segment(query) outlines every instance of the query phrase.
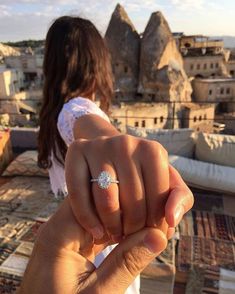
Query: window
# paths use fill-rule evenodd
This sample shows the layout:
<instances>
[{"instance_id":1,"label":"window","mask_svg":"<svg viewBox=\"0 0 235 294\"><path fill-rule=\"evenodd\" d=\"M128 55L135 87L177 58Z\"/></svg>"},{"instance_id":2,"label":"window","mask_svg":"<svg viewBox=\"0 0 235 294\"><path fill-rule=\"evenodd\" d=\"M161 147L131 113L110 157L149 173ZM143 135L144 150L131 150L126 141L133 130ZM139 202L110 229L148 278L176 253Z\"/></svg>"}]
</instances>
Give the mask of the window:
<instances>
[{"instance_id":1,"label":"window","mask_svg":"<svg viewBox=\"0 0 235 294\"><path fill-rule=\"evenodd\" d=\"M197 68L199 71L200 68L200 64L197 64Z\"/></svg>"},{"instance_id":2,"label":"window","mask_svg":"<svg viewBox=\"0 0 235 294\"><path fill-rule=\"evenodd\" d=\"M139 127L139 122L135 122L134 126L137 127Z\"/></svg>"},{"instance_id":3,"label":"window","mask_svg":"<svg viewBox=\"0 0 235 294\"><path fill-rule=\"evenodd\" d=\"M199 117L199 121L201 121L202 120L202 116L200 115Z\"/></svg>"},{"instance_id":4,"label":"window","mask_svg":"<svg viewBox=\"0 0 235 294\"><path fill-rule=\"evenodd\" d=\"M193 70L194 68L194 64L191 64L190 66L190 70Z\"/></svg>"},{"instance_id":5,"label":"window","mask_svg":"<svg viewBox=\"0 0 235 294\"><path fill-rule=\"evenodd\" d=\"M209 95L212 95L213 92L211 88L209 91Z\"/></svg>"},{"instance_id":6,"label":"window","mask_svg":"<svg viewBox=\"0 0 235 294\"><path fill-rule=\"evenodd\" d=\"M204 114L204 120L207 120L207 114Z\"/></svg>"},{"instance_id":7,"label":"window","mask_svg":"<svg viewBox=\"0 0 235 294\"><path fill-rule=\"evenodd\" d=\"M158 118L155 117L154 120L154 124L156 125L158 121Z\"/></svg>"},{"instance_id":8,"label":"window","mask_svg":"<svg viewBox=\"0 0 235 294\"><path fill-rule=\"evenodd\" d=\"M164 119L162 115L160 118L160 122L163 123L164 121Z\"/></svg>"},{"instance_id":9,"label":"window","mask_svg":"<svg viewBox=\"0 0 235 294\"><path fill-rule=\"evenodd\" d=\"M197 121L197 117L195 116L194 115L193 121L196 122Z\"/></svg>"},{"instance_id":10,"label":"window","mask_svg":"<svg viewBox=\"0 0 235 294\"><path fill-rule=\"evenodd\" d=\"M214 64L212 62L210 65L211 70L212 69L214 68Z\"/></svg>"},{"instance_id":11,"label":"window","mask_svg":"<svg viewBox=\"0 0 235 294\"><path fill-rule=\"evenodd\" d=\"M220 90L220 94L224 94L224 88L221 88Z\"/></svg>"},{"instance_id":12,"label":"window","mask_svg":"<svg viewBox=\"0 0 235 294\"><path fill-rule=\"evenodd\" d=\"M155 94L149 94L149 96L152 102L153 101L155 100Z\"/></svg>"},{"instance_id":13,"label":"window","mask_svg":"<svg viewBox=\"0 0 235 294\"><path fill-rule=\"evenodd\" d=\"M227 88L226 90L226 94L230 94L230 88Z\"/></svg>"},{"instance_id":14,"label":"window","mask_svg":"<svg viewBox=\"0 0 235 294\"><path fill-rule=\"evenodd\" d=\"M200 131L200 128L198 126L197 131Z\"/></svg>"},{"instance_id":15,"label":"window","mask_svg":"<svg viewBox=\"0 0 235 294\"><path fill-rule=\"evenodd\" d=\"M207 64L205 62L204 66L204 69L207 69Z\"/></svg>"},{"instance_id":16,"label":"window","mask_svg":"<svg viewBox=\"0 0 235 294\"><path fill-rule=\"evenodd\" d=\"M128 73L128 67L126 66L124 66L124 72L127 73Z\"/></svg>"},{"instance_id":17,"label":"window","mask_svg":"<svg viewBox=\"0 0 235 294\"><path fill-rule=\"evenodd\" d=\"M141 125L144 129L145 125L145 120L142 120L142 125Z\"/></svg>"},{"instance_id":18,"label":"window","mask_svg":"<svg viewBox=\"0 0 235 294\"><path fill-rule=\"evenodd\" d=\"M219 68L219 64L217 62L215 65L216 68Z\"/></svg>"}]
</instances>

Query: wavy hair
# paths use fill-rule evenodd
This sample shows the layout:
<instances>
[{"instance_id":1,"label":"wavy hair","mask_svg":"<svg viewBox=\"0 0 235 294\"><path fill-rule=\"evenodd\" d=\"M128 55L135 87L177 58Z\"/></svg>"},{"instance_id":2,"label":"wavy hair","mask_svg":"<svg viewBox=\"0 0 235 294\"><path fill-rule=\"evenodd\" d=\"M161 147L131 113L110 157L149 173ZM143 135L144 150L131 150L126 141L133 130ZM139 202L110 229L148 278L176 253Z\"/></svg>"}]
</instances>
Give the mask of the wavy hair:
<instances>
[{"instance_id":1,"label":"wavy hair","mask_svg":"<svg viewBox=\"0 0 235 294\"><path fill-rule=\"evenodd\" d=\"M38 139L38 163L40 167L45 168L51 167L51 151L59 163L63 165L67 150L67 146L61 137L57 128L57 120L64 103L75 97L80 96L91 99L94 93L100 100L100 108L107 113L113 92L113 82L110 55L104 40L94 25L88 20L77 17L64 16L55 20L49 29L46 38L43 68L44 78L43 101L40 113L40 129Z\"/></svg>"}]
</instances>

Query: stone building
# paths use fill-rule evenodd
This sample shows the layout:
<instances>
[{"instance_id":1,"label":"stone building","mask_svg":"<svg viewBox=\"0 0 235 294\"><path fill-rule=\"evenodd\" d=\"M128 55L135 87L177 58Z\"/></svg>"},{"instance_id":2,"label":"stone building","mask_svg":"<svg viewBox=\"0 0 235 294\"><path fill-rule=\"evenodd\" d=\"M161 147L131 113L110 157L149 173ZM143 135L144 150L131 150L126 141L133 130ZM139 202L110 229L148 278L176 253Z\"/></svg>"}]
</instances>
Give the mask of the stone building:
<instances>
[{"instance_id":1,"label":"stone building","mask_svg":"<svg viewBox=\"0 0 235 294\"><path fill-rule=\"evenodd\" d=\"M235 50L232 50L230 55L229 58L229 59L226 65L227 66L227 70L229 74L232 78L235 78Z\"/></svg>"},{"instance_id":2,"label":"stone building","mask_svg":"<svg viewBox=\"0 0 235 294\"><path fill-rule=\"evenodd\" d=\"M24 76L22 71L14 69L8 69L4 67L3 67L1 68L0 69L0 99L9 97L19 92L24 86Z\"/></svg>"},{"instance_id":3,"label":"stone building","mask_svg":"<svg viewBox=\"0 0 235 294\"><path fill-rule=\"evenodd\" d=\"M25 84L29 86L33 81L35 85L41 86L43 72L42 74L43 56L42 54L23 54L25 55L15 56L8 56L4 58L5 65L9 68L13 68L19 70L23 72L25 77Z\"/></svg>"},{"instance_id":4,"label":"stone building","mask_svg":"<svg viewBox=\"0 0 235 294\"><path fill-rule=\"evenodd\" d=\"M175 34L176 42L177 40L178 47L183 57L184 61L184 68L186 72L189 77L197 77L206 78L216 76L229 76L228 70L226 65L228 61L230 52L224 48L223 40L212 40L205 36L200 35L186 36L182 34Z\"/></svg>"},{"instance_id":5,"label":"stone building","mask_svg":"<svg viewBox=\"0 0 235 294\"><path fill-rule=\"evenodd\" d=\"M143 96L143 100L150 101L168 102L175 101L191 101L191 86L183 67L183 59L178 49L174 38L171 32L168 24L164 17L160 12L152 13L152 14L141 39L140 64L139 83L138 92Z\"/></svg>"},{"instance_id":6,"label":"stone building","mask_svg":"<svg viewBox=\"0 0 235 294\"><path fill-rule=\"evenodd\" d=\"M218 104L216 108L216 112L230 112L235 111L235 79L231 78L217 78L212 79L194 79L192 84L193 86L193 93L194 101L199 103L202 102L213 102Z\"/></svg>"},{"instance_id":7,"label":"stone building","mask_svg":"<svg viewBox=\"0 0 235 294\"><path fill-rule=\"evenodd\" d=\"M223 114L223 116L222 121L225 122L225 132L229 134L235 135L235 112L231 113L227 113Z\"/></svg>"},{"instance_id":8,"label":"stone building","mask_svg":"<svg viewBox=\"0 0 235 294\"><path fill-rule=\"evenodd\" d=\"M125 101L134 100L137 90L139 71L139 61L140 41L140 37L135 28L124 9L119 3L115 9L113 13L105 35L106 41L111 53L112 61L113 72L115 79L115 96L117 100Z\"/></svg>"},{"instance_id":9,"label":"stone building","mask_svg":"<svg viewBox=\"0 0 235 294\"><path fill-rule=\"evenodd\" d=\"M10 69L3 67L0 70L0 124L6 126L24 126L35 125L35 119L38 112L39 106L41 99L42 95L41 91L30 91L26 92L21 90L24 88L24 75L22 71L14 69Z\"/></svg>"},{"instance_id":10,"label":"stone building","mask_svg":"<svg viewBox=\"0 0 235 294\"><path fill-rule=\"evenodd\" d=\"M191 128L197 131L208 132L213 132L213 127L215 112L215 108L214 104L202 104L192 103L188 103L183 105L183 109L182 126L184 128Z\"/></svg>"},{"instance_id":11,"label":"stone building","mask_svg":"<svg viewBox=\"0 0 235 294\"><path fill-rule=\"evenodd\" d=\"M127 103L121 103L120 106L114 105L111 109L111 118L113 122L121 131L126 132L126 126L138 127L145 128L151 128L149 129L158 128L162 129L165 128L170 128L172 123L170 120L169 122L168 104L160 103L140 103L131 102Z\"/></svg>"}]
</instances>

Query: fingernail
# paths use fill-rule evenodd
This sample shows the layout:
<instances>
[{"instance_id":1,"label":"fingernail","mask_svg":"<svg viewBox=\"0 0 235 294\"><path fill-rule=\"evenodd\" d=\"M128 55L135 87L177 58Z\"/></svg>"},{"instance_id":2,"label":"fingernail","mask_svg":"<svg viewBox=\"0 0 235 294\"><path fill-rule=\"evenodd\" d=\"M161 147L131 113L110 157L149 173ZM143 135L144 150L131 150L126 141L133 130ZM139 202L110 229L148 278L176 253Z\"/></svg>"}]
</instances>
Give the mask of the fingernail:
<instances>
[{"instance_id":1,"label":"fingernail","mask_svg":"<svg viewBox=\"0 0 235 294\"><path fill-rule=\"evenodd\" d=\"M95 227L91 229L90 229L92 236L93 234L94 239L102 239L104 235L104 231L102 227L96 226L98 227Z\"/></svg>"},{"instance_id":2,"label":"fingernail","mask_svg":"<svg viewBox=\"0 0 235 294\"><path fill-rule=\"evenodd\" d=\"M178 205L180 206L176 207L174 215L174 220L175 226L177 226L181 220L184 213L184 209L182 205Z\"/></svg>"},{"instance_id":3,"label":"fingernail","mask_svg":"<svg viewBox=\"0 0 235 294\"><path fill-rule=\"evenodd\" d=\"M167 235L167 239L169 240L174 236L175 232L175 228L170 228L172 227L168 228Z\"/></svg>"},{"instance_id":4,"label":"fingernail","mask_svg":"<svg viewBox=\"0 0 235 294\"><path fill-rule=\"evenodd\" d=\"M145 237L143 242L150 252L154 253L158 253L159 251L159 245L156 241L156 237L151 234L147 234Z\"/></svg>"}]
</instances>

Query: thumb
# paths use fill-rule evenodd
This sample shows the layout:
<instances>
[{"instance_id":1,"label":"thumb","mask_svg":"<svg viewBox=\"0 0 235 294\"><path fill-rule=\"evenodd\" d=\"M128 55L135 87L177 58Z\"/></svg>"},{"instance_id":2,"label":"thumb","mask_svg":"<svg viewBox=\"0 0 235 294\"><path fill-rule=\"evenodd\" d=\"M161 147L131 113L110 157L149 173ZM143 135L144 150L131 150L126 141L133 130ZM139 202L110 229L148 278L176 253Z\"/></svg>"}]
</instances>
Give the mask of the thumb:
<instances>
[{"instance_id":1,"label":"thumb","mask_svg":"<svg viewBox=\"0 0 235 294\"><path fill-rule=\"evenodd\" d=\"M109 293L118 294L123 293L134 280L139 273L158 255L166 248L167 242L166 238L162 231L155 228L147 228L129 236L118 245L103 262L100 267L96 269L90 277L93 280L89 284L96 287L94 289L100 289L100 293Z\"/></svg>"}]
</instances>

